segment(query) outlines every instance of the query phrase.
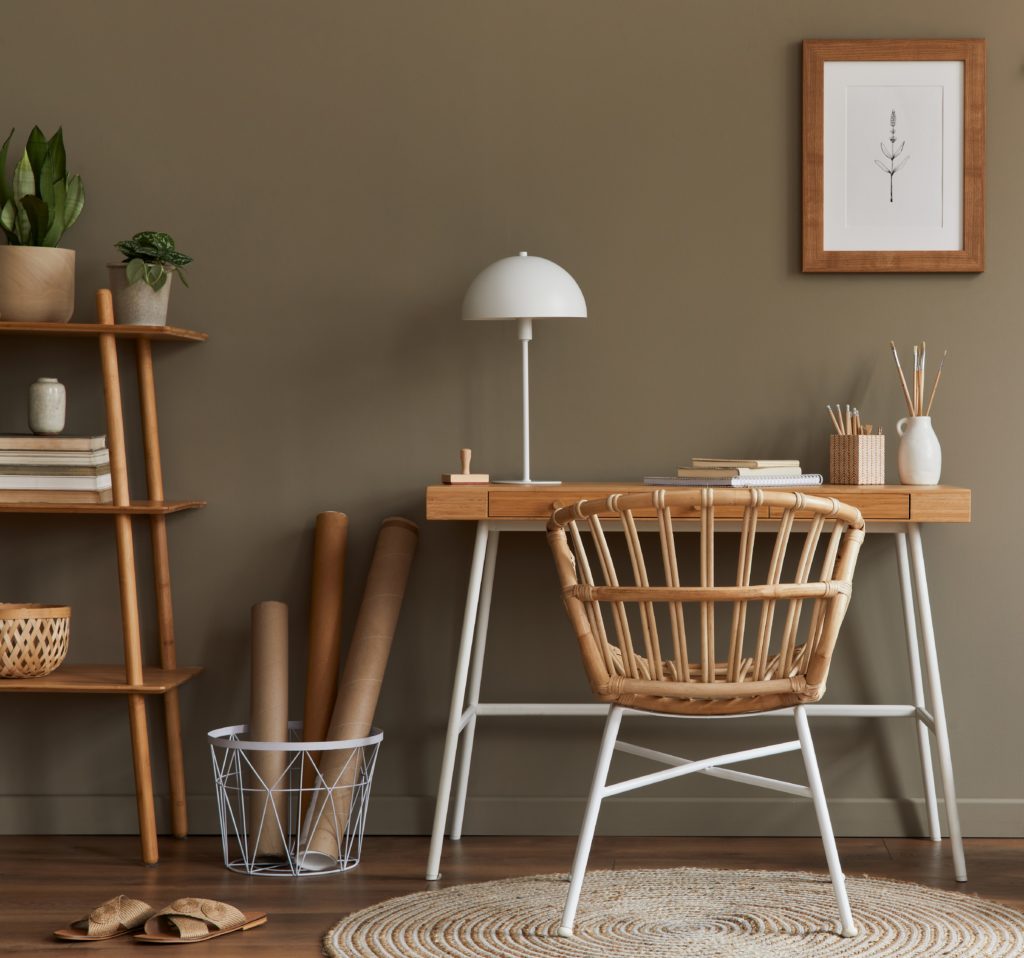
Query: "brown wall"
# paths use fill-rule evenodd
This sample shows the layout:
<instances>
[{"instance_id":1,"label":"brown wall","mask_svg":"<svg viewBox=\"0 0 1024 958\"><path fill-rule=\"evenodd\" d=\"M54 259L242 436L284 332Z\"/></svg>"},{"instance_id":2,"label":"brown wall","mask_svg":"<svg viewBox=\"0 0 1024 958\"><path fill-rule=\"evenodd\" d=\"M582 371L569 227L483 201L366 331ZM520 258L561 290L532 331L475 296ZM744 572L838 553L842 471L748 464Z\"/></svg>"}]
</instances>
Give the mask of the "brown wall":
<instances>
[{"instance_id":1,"label":"brown wall","mask_svg":"<svg viewBox=\"0 0 1024 958\"><path fill-rule=\"evenodd\" d=\"M534 473L550 477L624 479L670 470L690 454L799 456L809 468L825 466L827 401L851 401L893 433L901 402L885 347L890 338L951 350L935 416L950 482L974 485L975 524L929 531L926 539L966 831L975 834L1024 834L1021 763L1005 759L1016 732L1022 660L1014 522L1003 518L1001 488L1024 468L1018 433L1021 269L1024 8L1005 2L659 2L622 0L374 2L231 0L154 5L39 0L5 10L5 124L64 128L73 168L85 177L88 205L67 243L78 250L78 318L88 318L113 242L143 228L168 229L195 258L191 289L173 291L173 321L209 331L208 345L161 347L156 362L169 495L208 497L209 509L173 519L171 538L181 660L207 669L182 695L194 824L215 828L204 731L246 717L248 607L258 599L282 598L292 605L294 679L300 678L313 515L328 508L352 515L348 617L351 621L378 520L391 512L422 518L422 491L471 444L479 468L508 475L518 467L518 359L513 325L460 323L459 300L472 277L490 261L524 248L562 263L583 286L590 319L539 324L533 353ZM833 37L985 37L989 40L988 271L980 276L802 276L799 270L800 40ZM424 831L429 823L472 538L469 525L426 527L378 718L386 733L370 826L379 831ZM130 831L135 817L123 701L5 697L0 829ZM518 721L481 726L469 830L573 831L598 741L596 723ZM111 529L100 521L3 520L3 598L72 601L76 611L71 660L113 660L120 654ZM508 536L500 557L486 696L587 699L541 537ZM901 723L819 722L818 737L839 830L874 834L918 827L919 810L890 796L921 794L911 729ZM856 598L836 661L831 698L907 699L892 545L877 539L864 548ZM712 781L663 786L609 810L608 829L687 832L807 830L806 808ZM102 430L93 345L0 342L0 430L22 429L25 387L38 375L58 375L69 384L72 431ZM653 727L654 743L704 734L722 744L770 740L774 726Z\"/></svg>"}]
</instances>

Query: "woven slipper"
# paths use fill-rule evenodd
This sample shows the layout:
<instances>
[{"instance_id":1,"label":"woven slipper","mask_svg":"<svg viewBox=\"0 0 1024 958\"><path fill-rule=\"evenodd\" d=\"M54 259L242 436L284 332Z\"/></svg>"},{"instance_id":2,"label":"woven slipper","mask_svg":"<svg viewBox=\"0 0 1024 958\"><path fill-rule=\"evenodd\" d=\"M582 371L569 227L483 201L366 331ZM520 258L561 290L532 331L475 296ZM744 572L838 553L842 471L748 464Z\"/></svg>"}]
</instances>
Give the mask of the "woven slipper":
<instances>
[{"instance_id":1,"label":"woven slipper","mask_svg":"<svg viewBox=\"0 0 1024 958\"><path fill-rule=\"evenodd\" d=\"M267 914L258 912L243 913L232 905L208 899L194 898L183 898L175 901L145 921L144 933L135 935L135 941L150 944L175 944L200 942L237 931L244 931L266 923Z\"/></svg>"},{"instance_id":2,"label":"woven slipper","mask_svg":"<svg viewBox=\"0 0 1024 958\"><path fill-rule=\"evenodd\" d=\"M71 923L68 927L53 932L58 939L74 941L102 941L123 936L140 927L155 913L155 909L142 901L120 895L100 905L83 918Z\"/></svg>"}]
</instances>

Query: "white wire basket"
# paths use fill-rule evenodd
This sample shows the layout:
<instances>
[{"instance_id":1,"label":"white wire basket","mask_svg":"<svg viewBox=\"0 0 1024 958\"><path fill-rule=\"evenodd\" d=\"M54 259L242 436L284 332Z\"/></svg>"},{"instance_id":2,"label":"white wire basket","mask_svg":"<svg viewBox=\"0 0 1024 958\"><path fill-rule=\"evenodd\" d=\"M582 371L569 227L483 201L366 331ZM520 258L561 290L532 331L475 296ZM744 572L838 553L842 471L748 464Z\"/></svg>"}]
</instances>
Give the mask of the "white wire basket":
<instances>
[{"instance_id":1,"label":"white wire basket","mask_svg":"<svg viewBox=\"0 0 1024 958\"><path fill-rule=\"evenodd\" d=\"M350 870L359 863L373 773L383 733L374 727L368 737L352 740L309 742L301 741L302 722L288 722L289 742L260 742L247 740L248 725L233 725L208 732L213 767L225 866L231 870L252 875L279 876L328 875Z\"/></svg>"}]
</instances>

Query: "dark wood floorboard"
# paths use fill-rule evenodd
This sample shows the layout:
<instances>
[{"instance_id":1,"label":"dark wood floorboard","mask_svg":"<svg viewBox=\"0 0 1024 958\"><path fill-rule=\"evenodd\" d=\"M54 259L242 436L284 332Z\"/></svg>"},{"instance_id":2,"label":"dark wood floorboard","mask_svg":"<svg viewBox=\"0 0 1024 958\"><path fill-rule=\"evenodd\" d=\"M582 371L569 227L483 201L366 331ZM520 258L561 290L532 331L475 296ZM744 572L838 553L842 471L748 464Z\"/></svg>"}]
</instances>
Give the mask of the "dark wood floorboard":
<instances>
[{"instance_id":1,"label":"dark wood floorboard","mask_svg":"<svg viewBox=\"0 0 1024 958\"><path fill-rule=\"evenodd\" d=\"M140 947L126 938L102 944L65 944L54 941L48 932L82 915L105 899L122 892L159 907L181 896L195 896L226 900L241 908L266 910L271 918L263 928L188 947L187 956L318 956L321 937L342 915L385 899L425 889L426 838L371 837L366 840L362 864L348 875L314 878L252 878L227 871L222 865L219 840L203 837L183 841L161 840L162 863L149 869L137 863L137 840L131 837L0 837L0 953L16 955L137 954ZM921 839L845 839L838 842L847 874L886 877L981 895L1024 910L1024 840L969 840L966 846L971 880L964 886L952 881L948 842L940 846ZM711 867L784 869L825 871L820 842L812 838L606 838L596 839L591 866L617 869L689 865ZM567 871L574 844L573 838L470 837L447 846L440 886L512 876Z\"/></svg>"}]
</instances>

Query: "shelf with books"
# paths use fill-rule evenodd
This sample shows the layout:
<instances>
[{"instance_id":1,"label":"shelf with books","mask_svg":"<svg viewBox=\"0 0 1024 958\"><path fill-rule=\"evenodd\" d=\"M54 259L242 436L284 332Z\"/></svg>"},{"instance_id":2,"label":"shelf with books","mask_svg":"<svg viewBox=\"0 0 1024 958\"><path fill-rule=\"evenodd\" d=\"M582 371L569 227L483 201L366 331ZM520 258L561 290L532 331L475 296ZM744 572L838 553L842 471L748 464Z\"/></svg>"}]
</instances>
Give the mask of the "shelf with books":
<instances>
[{"instance_id":1,"label":"shelf with books","mask_svg":"<svg viewBox=\"0 0 1024 958\"><path fill-rule=\"evenodd\" d=\"M132 685L127 681L125 667L119 664L104 665L64 665L48 675L34 678L16 679L0 679L0 692L21 693L138 694L161 695L179 687L202 671L200 667L185 667L170 669L143 667L143 685Z\"/></svg>"},{"instance_id":2,"label":"shelf with books","mask_svg":"<svg viewBox=\"0 0 1024 958\"><path fill-rule=\"evenodd\" d=\"M99 323L72 322L66 323L25 323L0 321L0 335L33 335L78 338L105 334L124 339L142 339L158 341L202 342L207 340L208 335L202 332L170 326L114 325Z\"/></svg>"},{"instance_id":3,"label":"shelf with books","mask_svg":"<svg viewBox=\"0 0 1024 958\"><path fill-rule=\"evenodd\" d=\"M0 484L9 487L0 492L0 514L20 514L110 517L114 526L124 653L124 663L65 665L47 676L24 679L0 679L0 691L30 693L124 694L131 728L131 763L134 770L142 860L149 865L159 860L146 696L157 696L163 703L172 833L177 837L187 836L186 794L178 687L201 670L177 665L166 517L171 514L204 507L202 500L166 500L159 443L152 341L203 342L207 334L171 327L116 326L110 290L99 290L96 297L99 322L60 324L0 323L0 336L91 337L98 346L106 420L105 436L48 438L7 436L0 448ZM118 355L125 340L135 349L137 363L138 389L147 499L132 499L129 490L124 416ZM142 634L134 536L134 526L139 519L148 523L154 585L157 666L143 666ZM130 674L141 678L135 685L128 681Z\"/></svg>"}]
</instances>

